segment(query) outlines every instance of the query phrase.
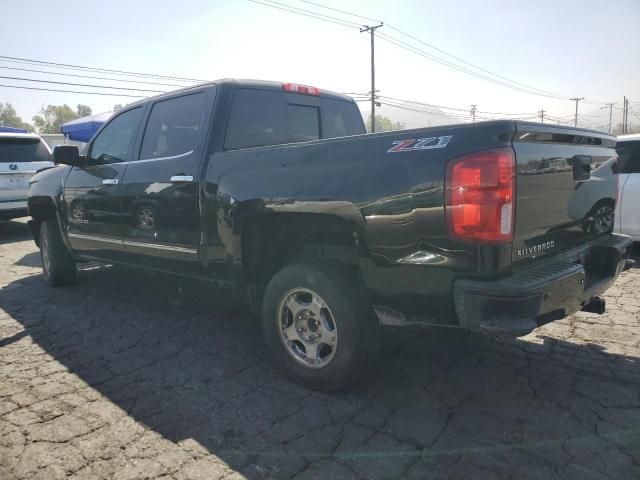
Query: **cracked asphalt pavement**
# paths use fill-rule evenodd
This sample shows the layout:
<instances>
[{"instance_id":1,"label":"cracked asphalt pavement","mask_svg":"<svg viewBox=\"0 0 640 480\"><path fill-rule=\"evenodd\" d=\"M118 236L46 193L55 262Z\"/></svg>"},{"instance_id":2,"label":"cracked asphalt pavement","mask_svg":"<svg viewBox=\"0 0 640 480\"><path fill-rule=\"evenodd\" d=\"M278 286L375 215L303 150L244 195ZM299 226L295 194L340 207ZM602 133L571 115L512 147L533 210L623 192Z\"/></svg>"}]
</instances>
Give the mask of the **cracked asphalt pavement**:
<instances>
[{"instance_id":1,"label":"cracked asphalt pavement","mask_svg":"<svg viewBox=\"0 0 640 480\"><path fill-rule=\"evenodd\" d=\"M331 394L313 392L288 381L272 366L258 324L237 296L200 282L112 267L83 265L78 285L64 289L47 288L42 281L39 255L23 221L0 223L0 479L205 479L228 478L364 479L403 478L430 479L631 479L640 477L640 269L627 270L606 295L607 313L601 316L584 313L550 324L521 339L499 339L452 330L385 330L382 351L374 370L363 382L344 392Z\"/></svg>"}]
</instances>

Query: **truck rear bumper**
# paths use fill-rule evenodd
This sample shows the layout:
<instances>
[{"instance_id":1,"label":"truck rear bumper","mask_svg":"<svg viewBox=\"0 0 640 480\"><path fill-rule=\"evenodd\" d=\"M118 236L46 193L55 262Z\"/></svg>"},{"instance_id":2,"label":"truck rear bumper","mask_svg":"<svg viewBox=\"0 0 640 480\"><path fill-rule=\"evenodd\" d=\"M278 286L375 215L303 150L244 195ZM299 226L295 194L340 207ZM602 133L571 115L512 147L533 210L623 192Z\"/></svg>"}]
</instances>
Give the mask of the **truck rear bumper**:
<instances>
[{"instance_id":1,"label":"truck rear bumper","mask_svg":"<svg viewBox=\"0 0 640 480\"><path fill-rule=\"evenodd\" d=\"M592 299L607 290L625 267L631 250L632 241L628 236L610 235L545 261L541 259L534 265L517 272L508 278L490 281L463 279L454 282L453 293L456 315L461 326L494 334L525 335L537 327L572 314L590 304Z\"/></svg>"},{"instance_id":2,"label":"truck rear bumper","mask_svg":"<svg viewBox=\"0 0 640 480\"><path fill-rule=\"evenodd\" d=\"M26 200L14 200L10 201L4 201L0 202L0 220L9 220L13 218L25 217L28 215L27 202Z\"/></svg>"}]
</instances>

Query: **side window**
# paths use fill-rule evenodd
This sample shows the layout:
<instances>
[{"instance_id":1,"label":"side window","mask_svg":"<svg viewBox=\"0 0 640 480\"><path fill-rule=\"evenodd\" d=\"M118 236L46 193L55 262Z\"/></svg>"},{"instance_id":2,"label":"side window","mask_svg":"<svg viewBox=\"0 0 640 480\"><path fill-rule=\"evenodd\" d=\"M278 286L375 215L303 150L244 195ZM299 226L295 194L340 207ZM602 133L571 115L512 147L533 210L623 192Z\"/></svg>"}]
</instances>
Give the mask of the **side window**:
<instances>
[{"instance_id":1,"label":"side window","mask_svg":"<svg viewBox=\"0 0 640 480\"><path fill-rule=\"evenodd\" d=\"M141 148L140 159L152 159L177 156L191 152L195 149L199 131L201 127L205 109L205 92L200 92L157 102L153 106L146 127Z\"/></svg>"},{"instance_id":2,"label":"side window","mask_svg":"<svg viewBox=\"0 0 640 480\"><path fill-rule=\"evenodd\" d=\"M250 89L238 89L235 93L229 118L225 142L225 149L236 149L285 143L287 142L287 128L286 99L285 95L269 91Z\"/></svg>"},{"instance_id":3,"label":"side window","mask_svg":"<svg viewBox=\"0 0 640 480\"><path fill-rule=\"evenodd\" d=\"M142 113L142 108L138 107L121 114L109 122L98 135L91 146L90 157L89 164L94 165L117 163L126 161L132 144L132 140L136 132Z\"/></svg>"},{"instance_id":4,"label":"side window","mask_svg":"<svg viewBox=\"0 0 640 480\"><path fill-rule=\"evenodd\" d=\"M330 99L324 99L321 104L322 116L322 128L323 138L330 138L354 135L363 134L366 132L361 115L357 106L350 102Z\"/></svg>"},{"instance_id":5,"label":"side window","mask_svg":"<svg viewBox=\"0 0 640 480\"><path fill-rule=\"evenodd\" d=\"M620 173L632 174L640 173L640 142L625 142L618 144L617 149L616 148L619 157L620 167Z\"/></svg>"},{"instance_id":6,"label":"side window","mask_svg":"<svg viewBox=\"0 0 640 480\"><path fill-rule=\"evenodd\" d=\"M319 109L315 107L290 104L287 106L288 136L288 141L293 142L300 142L320 139Z\"/></svg>"}]
</instances>

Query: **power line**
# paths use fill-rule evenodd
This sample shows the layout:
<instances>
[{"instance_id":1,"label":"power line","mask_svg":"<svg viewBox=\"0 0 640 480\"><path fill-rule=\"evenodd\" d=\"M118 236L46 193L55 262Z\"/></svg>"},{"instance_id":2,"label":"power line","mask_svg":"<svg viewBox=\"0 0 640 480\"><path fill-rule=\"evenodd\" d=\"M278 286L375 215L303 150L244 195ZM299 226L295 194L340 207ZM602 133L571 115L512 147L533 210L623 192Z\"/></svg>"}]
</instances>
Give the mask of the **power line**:
<instances>
[{"instance_id":1,"label":"power line","mask_svg":"<svg viewBox=\"0 0 640 480\"><path fill-rule=\"evenodd\" d=\"M38 64L59 68L77 70L83 70L114 74L148 78L155 78L168 80L194 82L205 82L206 80L182 77L153 74L120 70L83 66L81 65L67 64L47 61L0 55L0 59L19 63Z\"/></svg>"},{"instance_id":2,"label":"power line","mask_svg":"<svg viewBox=\"0 0 640 480\"><path fill-rule=\"evenodd\" d=\"M480 79L508 88L532 95L543 96L557 99L568 100L569 97L525 84L505 77L473 64L461 58L451 54L395 27L389 27L403 35L425 45L475 69L485 72L491 76L484 75L429 53L400 39L384 34L379 35L383 40L423 57ZM249 1L292 13L322 20L348 27L356 27L356 23L346 19L322 14L316 11L302 9L285 3L268 0L269 4L255 0ZM374 20L372 17L368 17L307 0L299 0L305 3L343 14L363 19Z\"/></svg>"},{"instance_id":3,"label":"power line","mask_svg":"<svg viewBox=\"0 0 640 480\"><path fill-rule=\"evenodd\" d=\"M435 107L435 108L451 110L464 112L468 112L468 109L464 108L449 107L433 104L426 103L417 101L398 99L398 98L380 95L379 97L383 99L387 99L396 101L401 102L414 104L422 106Z\"/></svg>"},{"instance_id":4,"label":"power line","mask_svg":"<svg viewBox=\"0 0 640 480\"><path fill-rule=\"evenodd\" d=\"M383 23L378 19L376 19L369 17L364 16L343 10L342 10L324 5L314 2L306 0L300 0L301 2L313 5L318 7L337 12L355 17L363 19L369 21L379 23Z\"/></svg>"},{"instance_id":5,"label":"power line","mask_svg":"<svg viewBox=\"0 0 640 480\"><path fill-rule=\"evenodd\" d=\"M298 11L291 9L282 7L269 3L265 3L260 1L254 0L247 0L251 2L291 13L297 14L303 16L313 18L335 24L343 26L350 28L359 28L359 25L352 22L344 21L339 21L328 19L334 17L322 18L324 17L328 17L321 14L305 13L301 12L311 12L306 10L300 9L296 9L302 11Z\"/></svg>"},{"instance_id":6,"label":"power line","mask_svg":"<svg viewBox=\"0 0 640 480\"><path fill-rule=\"evenodd\" d=\"M75 86L87 87L92 88L100 88L120 90L133 91L156 93L163 93L166 91L160 90L143 89L135 88L121 87L101 85L84 84L78 83L65 82L61 82L49 80L42 80L19 77L4 76L0 76L0 79L4 79L22 81L41 83Z\"/></svg>"},{"instance_id":7,"label":"power line","mask_svg":"<svg viewBox=\"0 0 640 480\"><path fill-rule=\"evenodd\" d=\"M496 73L467 61L419 38L404 31L390 24L386 23L387 27L403 35L432 49L471 67L505 81L522 87L528 90L538 92L533 94L568 100L568 96L552 92L525 84ZM336 12L371 21L379 21L372 18L364 16L343 10L331 7L307 0L299 0L305 3ZM399 38L398 41L402 42Z\"/></svg>"},{"instance_id":8,"label":"power line","mask_svg":"<svg viewBox=\"0 0 640 480\"><path fill-rule=\"evenodd\" d=\"M92 76L49 71L33 69L14 67L0 65L0 69L38 73L49 75L69 76L70 77L113 81L118 82L123 82L139 84L147 84L164 86L185 87L181 84L156 82L139 80L124 79L96 76Z\"/></svg>"},{"instance_id":9,"label":"power line","mask_svg":"<svg viewBox=\"0 0 640 480\"><path fill-rule=\"evenodd\" d=\"M535 90L547 94L566 99L570 98L568 96L555 93L534 87L528 85L505 77L478 66L418 38L388 23L384 23L387 27L409 38L458 61L469 66L504 80L508 82L516 84L531 90ZM322 8L344 14L363 19L380 23L380 20L375 19L332 7L327 6L322 4L307 0L300 0L301 2L313 5Z\"/></svg>"},{"instance_id":10,"label":"power line","mask_svg":"<svg viewBox=\"0 0 640 480\"><path fill-rule=\"evenodd\" d=\"M142 96L131 95L100 92L94 92L78 91L70 90L54 89L46 88L32 87L12 85L0 84L0 87L13 88L30 90L45 91L56 92L71 93L92 95L107 96L118 97L141 98L147 98Z\"/></svg>"},{"instance_id":11,"label":"power line","mask_svg":"<svg viewBox=\"0 0 640 480\"><path fill-rule=\"evenodd\" d=\"M552 95L534 92L525 89L490 77L473 71L467 68L457 65L446 60L428 53L421 49L405 42L404 41L386 34L379 34L379 37L384 40L399 47L428 59L459 71L501 86L509 88L529 94L565 100L565 97L559 97Z\"/></svg>"}]
</instances>

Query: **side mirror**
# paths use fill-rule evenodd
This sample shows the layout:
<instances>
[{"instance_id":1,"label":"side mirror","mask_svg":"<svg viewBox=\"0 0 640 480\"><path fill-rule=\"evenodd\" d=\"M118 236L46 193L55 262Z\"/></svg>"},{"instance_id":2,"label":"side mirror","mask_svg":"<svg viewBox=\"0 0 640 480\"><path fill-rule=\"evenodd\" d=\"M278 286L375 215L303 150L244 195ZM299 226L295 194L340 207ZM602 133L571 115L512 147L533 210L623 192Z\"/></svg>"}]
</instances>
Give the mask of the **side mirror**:
<instances>
[{"instance_id":1,"label":"side mirror","mask_svg":"<svg viewBox=\"0 0 640 480\"><path fill-rule=\"evenodd\" d=\"M84 162L83 163L84 158L80 156L79 151L77 146L73 145L58 145L54 147L52 155L54 164L63 164L73 166L82 166Z\"/></svg>"}]
</instances>

